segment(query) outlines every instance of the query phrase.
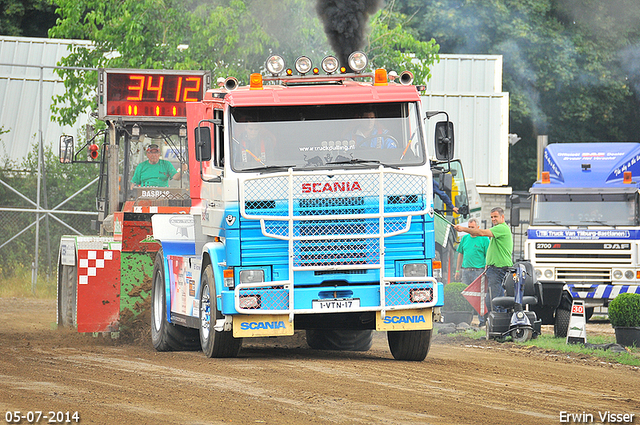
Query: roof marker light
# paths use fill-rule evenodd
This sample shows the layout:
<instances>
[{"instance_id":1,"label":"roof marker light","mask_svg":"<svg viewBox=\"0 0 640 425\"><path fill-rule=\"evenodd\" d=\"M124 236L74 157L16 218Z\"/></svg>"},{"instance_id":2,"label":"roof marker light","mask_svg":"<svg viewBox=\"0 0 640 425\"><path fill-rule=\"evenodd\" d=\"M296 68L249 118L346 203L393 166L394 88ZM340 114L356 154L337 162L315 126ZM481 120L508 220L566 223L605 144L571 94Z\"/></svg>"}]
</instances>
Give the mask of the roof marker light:
<instances>
[{"instance_id":1,"label":"roof marker light","mask_svg":"<svg viewBox=\"0 0 640 425\"><path fill-rule=\"evenodd\" d=\"M252 73L250 76L250 89L253 90L257 89L261 89L263 88L263 84L262 75L258 73Z\"/></svg>"},{"instance_id":2,"label":"roof marker light","mask_svg":"<svg viewBox=\"0 0 640 425\"><path fill-rule=\"evenodd\" d=\"M625 184L629 184L633 183L632 178L632 172L630 171L625 171L623 174L623 183Z\"/></svg>"},{"instance_id":3,"label":"roof marker light","mask_svg":"<svg viewBox=\"0 0 640 425\"><path fill-rule=\"evenodd\" d=\"M549 184L550 182L550 173L547 171L543 171L541 177L541 183L545 184Z\"/></svg>"},{"instance_id":4,"label":"roof marker light","mask_svg":"<svg viewBox=\"0 0 640 425\"><path fill-rule=\"evenodd\" d=\"M387 77L387 73L385 69L377 69L375 70L374 81L374 85L377 86L387 86L388 84Z\"/></svg>"}]
</instances>

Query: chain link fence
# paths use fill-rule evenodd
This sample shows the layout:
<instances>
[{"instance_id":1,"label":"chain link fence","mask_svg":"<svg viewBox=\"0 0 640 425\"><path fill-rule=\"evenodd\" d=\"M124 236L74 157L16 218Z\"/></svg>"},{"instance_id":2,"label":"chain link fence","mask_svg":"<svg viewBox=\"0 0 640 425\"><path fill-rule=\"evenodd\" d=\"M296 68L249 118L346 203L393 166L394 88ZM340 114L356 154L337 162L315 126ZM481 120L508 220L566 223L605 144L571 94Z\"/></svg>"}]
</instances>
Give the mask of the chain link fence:
<instances>
[{"instance_id":1,"label":"chain link fence","mask_svg":"<svg viewBox=\"0 0 640 425\"><path fill-rule=\"evenodd\" d=\"M32 275L32 284L34 292L38 274L46 276L47 280L55 279L58 256L58 247L61 236L68 234L98 234L92 227L92 220L96 220L95 203L95 178L91 179L91 173L97 173L96 167L70 167L63 169L55 164L53 155L50 151L45 159L43 169L50 172L39 173L29 166L29 158L24 163L28 166L20 169L10 168L0 168L0 272L5 277L13 276L19 270L31 269Z\"/></svg>"}]
</instances>

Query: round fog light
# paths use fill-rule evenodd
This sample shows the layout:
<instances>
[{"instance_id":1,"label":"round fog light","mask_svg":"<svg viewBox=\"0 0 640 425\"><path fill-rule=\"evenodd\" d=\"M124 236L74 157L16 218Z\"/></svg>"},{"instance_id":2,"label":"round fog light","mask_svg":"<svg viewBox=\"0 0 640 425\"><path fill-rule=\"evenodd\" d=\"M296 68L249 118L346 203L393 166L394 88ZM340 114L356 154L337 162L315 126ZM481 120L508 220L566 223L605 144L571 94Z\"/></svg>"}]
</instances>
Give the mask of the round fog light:
<instances>
[{"instance_id":1,"label":"round fog light","mask_svg":"<svg viewBox=\"0 0 640 425\"><path fill-rule=\"evenodd\" d=\"M267 69L272 75L276 76L280 74L285 68L285 64L284 60L281 56L275 55L271 55L267 60L265 65Z\"/></svg>"},{"instance_id":2,"label":"round fog light","mask_svg":"<svg viewBox=\"0 0 640 425\"><path fill-rule=\"evenodd\" d=\"M309 72L312 68L312 64L311 60L307 57L306 56L302 56L295 60L295 67L298 73L302 74L303 75Z\"/></svg>"},{"instance_id":3,"label":"round fog light","mask_svg":"<svg viewBox=\"0 0 640 425\"><path fill-rule=\"evenodd\" d=\"M348 62L349 66L354 72L358 73L364 70L368 64L368 60L366 56L363 52L357 51L349 55Z\"/></svg>"}]
</instances>

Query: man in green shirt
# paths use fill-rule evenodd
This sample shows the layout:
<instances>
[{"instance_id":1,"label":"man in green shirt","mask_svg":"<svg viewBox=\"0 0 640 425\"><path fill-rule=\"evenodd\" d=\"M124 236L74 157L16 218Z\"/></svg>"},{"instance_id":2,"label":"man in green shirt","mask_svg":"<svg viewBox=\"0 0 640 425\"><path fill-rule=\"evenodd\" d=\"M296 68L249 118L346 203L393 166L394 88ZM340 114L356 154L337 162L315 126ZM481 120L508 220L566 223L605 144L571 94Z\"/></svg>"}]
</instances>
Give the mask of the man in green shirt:
<instances>
[{"instance_id":1,"label":"man in green shirt","mask_svg":"<svg viewBox=\"0 0 640 425\"><path fill-rule=\"evenodd\" d=\"M141 186L168 187L168 180L171 178L175 180L180 180L182 172L176 170L171 162L160 158L160 152L157 144L152 144L147 147L146 152L148 160L141 163L136 167L132 180L132 188L135 186Z\"/></svg>"},{"instance_id":2,"label":"man in green shirt","mask_svg":"<svg viewBox=\"0 0 640 425\"><path fill-rule=\"evenodd\" d=\"M456 280L462 278L461 281L467 285L471 284L484 270L486 263L486 253L491 239L483 236L474 236L467 234L462 237L457 249L458 254L457 265L455 275ZM472 229L479 228L476 218L471 218L468 222L468 227Z\"/></svg>"},{"instance_id":3,"label":"man in green shirt","mask_svg":"<svg viewBox=\"0 0 640 425\"><path fill-rule=\"evenodd\" d=\"M504 210L500 207L496 207L491 210L490 216L492 221L493 227L489 229L473 229L456 224L455 229L459 232L466 232L473 236L486 236L490 238L490 242L486 254L486 273L489 289L485 299L488 311L491 307L491 300L504 294L502 283L505 276L513 265L512 259L513 245L513 240L511 231L509 227L505 222Z\"/></svg>"}]
</instances>

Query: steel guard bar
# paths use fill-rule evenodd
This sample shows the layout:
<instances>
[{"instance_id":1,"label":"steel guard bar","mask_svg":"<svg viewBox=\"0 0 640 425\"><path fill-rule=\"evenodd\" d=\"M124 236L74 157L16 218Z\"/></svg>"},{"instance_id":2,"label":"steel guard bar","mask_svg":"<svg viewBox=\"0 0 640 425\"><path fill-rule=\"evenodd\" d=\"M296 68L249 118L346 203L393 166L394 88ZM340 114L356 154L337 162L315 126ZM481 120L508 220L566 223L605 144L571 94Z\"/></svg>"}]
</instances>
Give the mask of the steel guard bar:
<instances>
[{"instance_id":1,"label":"steel guard bar","mask_svg":"<svg viewBox=\"0 0 640 425\"><path fill-rule=\"evenodd\" d=\"M313 271L367 269L378 269L380 278L380 304L376 307L358 307L349 311L382 311L396 309L433 307L438 301L437 282L431 277L384 277L385 239L409 231L413 216L433 216L431 179L427 175L380 168L373 170L297 172L290 168L287 172L247 178L239 181L240 197L240 215L247 220L259 220L263 236L288 241L289 265L289 280L239 285L235 288L235 306L237 311L248 314L294 314L294 271ZM424 303L388 303L386 297L392 293L388 288L408 288L407 284L422 285L429 282L433 294L432 301ZM240 291L266 289L272 299L265 301L272 307L256 309L239 308ZM303 309L295 313L318 312L311 309Z\"/></svg>"}]
</instances>

